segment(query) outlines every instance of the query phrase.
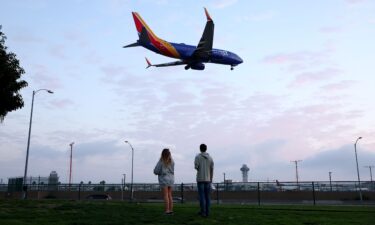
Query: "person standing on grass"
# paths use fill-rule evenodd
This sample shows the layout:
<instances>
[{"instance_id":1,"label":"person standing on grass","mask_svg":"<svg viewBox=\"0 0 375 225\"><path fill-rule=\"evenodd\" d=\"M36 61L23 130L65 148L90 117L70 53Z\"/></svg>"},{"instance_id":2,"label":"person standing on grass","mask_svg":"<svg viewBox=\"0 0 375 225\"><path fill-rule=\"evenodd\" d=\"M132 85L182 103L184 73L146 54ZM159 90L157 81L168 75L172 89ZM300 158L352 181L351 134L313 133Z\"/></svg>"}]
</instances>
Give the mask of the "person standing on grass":
<instances>
[{"instance_id":1,"label":"person standing on grass","mask_svg":"<svg viewBox=\"0 0 375 225\"><path fill-rule=\"evenodd\" d=\"M171 156L170 150L168 149L163 149L161 155L160 159L156 165L154 169L154 175L158 175L158 179L160 187L161 187L165 204L165 214L168 215L172 215L173 213L173 203L172 190L172 186L174 183L174 162Z\"/></svg>"},{"instance_id":2,"label":"person standing on grass","mask_svg":"<svg viewBox=\"0 0 375 225\"><path fill-rule=\"evenodd\" d=\"M213 160L210 155L206 152L208 147L204 144L200 144L200 152L195 158L195 168L197 171L197 175L196 177L199 196L200 206L200 210L199 215L206 217L209 215L210 203L210 196L212 180L213 176L214 164Z\"/></svg>"}]
</instances>

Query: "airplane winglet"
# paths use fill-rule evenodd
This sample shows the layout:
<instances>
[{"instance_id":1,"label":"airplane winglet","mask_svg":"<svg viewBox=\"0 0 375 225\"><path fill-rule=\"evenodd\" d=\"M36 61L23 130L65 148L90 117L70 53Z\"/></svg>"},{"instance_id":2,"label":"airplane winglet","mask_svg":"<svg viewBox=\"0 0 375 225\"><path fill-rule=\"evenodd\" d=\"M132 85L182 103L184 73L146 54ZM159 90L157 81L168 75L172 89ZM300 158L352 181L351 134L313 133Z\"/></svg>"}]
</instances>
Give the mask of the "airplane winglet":
<instances>
[{"instance_id":1,"label":"airplane winglet","mask_svg":"<svg viewBox=\"0 0 375 225\"><path fill-rule=\"evenodd\" d=\"M212 19L209 14L206 8L204 8L207 20L208 21L212 21Z\"/></svg>"},{"instance_id":2,"label":"airplane winglet","mask_svg":"<svg viewBox=\"0 0 375 225\"><path fill-rule=\"evenodd\" d=\"M148 65L146 68L146 69L152 66L151 62L146 58L148 57L145 57L145 59Z\"/></svg>"}]
</instances>

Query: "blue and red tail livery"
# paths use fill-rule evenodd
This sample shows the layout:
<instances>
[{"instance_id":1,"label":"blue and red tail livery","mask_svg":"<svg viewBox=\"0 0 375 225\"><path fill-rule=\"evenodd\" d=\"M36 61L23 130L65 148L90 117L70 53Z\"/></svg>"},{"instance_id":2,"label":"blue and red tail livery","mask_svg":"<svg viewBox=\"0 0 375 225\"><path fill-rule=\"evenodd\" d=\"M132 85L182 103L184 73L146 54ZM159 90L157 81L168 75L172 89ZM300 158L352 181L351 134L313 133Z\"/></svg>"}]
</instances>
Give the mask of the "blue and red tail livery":
<instances>
[{"instance_id":1,"label":"blue and red tail livery","mask_svg":"<svg viewBox=\"0 0 375 225\"><path fill-rule=\"evenodd\" d=\"M234 66L236 66L244 61L239 56L234 53L224 50L212 48L213 44L214 30L214 23L206 8L204 8L207 20L205 28L201 38L197 46L169 42L157 37L137 12L132 12L134 21L139 38L135 43L124 46L124 48L131 47L141 46L159 54L173 58L180 59L177 61L159 64L152 64L146 57L146 61L148 65L146 68L153 66L157 67L161 67L181 65L185 65L186 70L190 69L201 70L205 70L205 63L215 63L219 64L230 65L232 71Z\"/></svg>"}]
</instances>

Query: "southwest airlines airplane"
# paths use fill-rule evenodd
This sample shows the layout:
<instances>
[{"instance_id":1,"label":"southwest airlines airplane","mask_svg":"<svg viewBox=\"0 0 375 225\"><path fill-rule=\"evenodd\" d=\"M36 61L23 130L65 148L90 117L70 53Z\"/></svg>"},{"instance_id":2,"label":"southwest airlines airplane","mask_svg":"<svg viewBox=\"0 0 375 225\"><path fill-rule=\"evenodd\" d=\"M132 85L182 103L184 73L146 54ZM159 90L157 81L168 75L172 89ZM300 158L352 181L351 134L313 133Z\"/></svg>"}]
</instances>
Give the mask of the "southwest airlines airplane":
<instances>
[{"instance_id":1,"label":"southwest airlines airplane","mask_svg":"<svg viewBox=\"0 0 375 225\"><path fill-rule=\"evenodd\" d=\"M188 45L181 43L176 43L168 42L156 36L137 12L132 12L132 13L139 38L135 43L124 46L124 48L131 47L141 46L159 54L173 58L180 59L177 61L159 64L151 64L147 57L146 60L148 65L146 68L153 66L158 67L165 67L170 66L185 65L185 69L204 70L205 68L205 63L214 63L228 65L233 69L237 65L242 63L243 61L239 56L234 53L224 50L216 49L212 48L213 44L214 28L214 23L205 7L204 8L207 20L207 22L202 36L197 46Z\"/></svg>"}]
</instances>

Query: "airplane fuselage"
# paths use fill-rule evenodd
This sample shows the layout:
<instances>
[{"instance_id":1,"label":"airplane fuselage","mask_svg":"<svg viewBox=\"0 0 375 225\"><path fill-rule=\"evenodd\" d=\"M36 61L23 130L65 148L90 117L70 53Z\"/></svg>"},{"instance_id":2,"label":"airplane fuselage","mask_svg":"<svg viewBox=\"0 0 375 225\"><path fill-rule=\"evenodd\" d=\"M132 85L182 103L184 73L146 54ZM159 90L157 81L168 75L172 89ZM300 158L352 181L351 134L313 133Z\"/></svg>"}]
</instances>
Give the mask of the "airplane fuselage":
<instances>
[{"instance_id":1,"label":"airplane fuselage","mask_svg":"<svg viewBox=\"0 0 375 225\"><path fill-rule=\"evenodd\" d=\"M178 54L168 54L168 52L164 51L160 51L160 45L158 50L152 43L142 44L141 45L146 48L158 54L159 54L173 58L179 59L187 61L191 60L194 52L197 48L196 46L191 45L187 45L183 43L175 43L163 41L165 43L163 44L168 43L169 45L173 47ZM237 65L243 62L242 61L242 60L239 56L232 52L224 50L218 49L213 48L211 51L209 56L202 60L201 58L202 63L203 62L207 62L219 64L232 65Z\"/></svg>"}]
</instances>

